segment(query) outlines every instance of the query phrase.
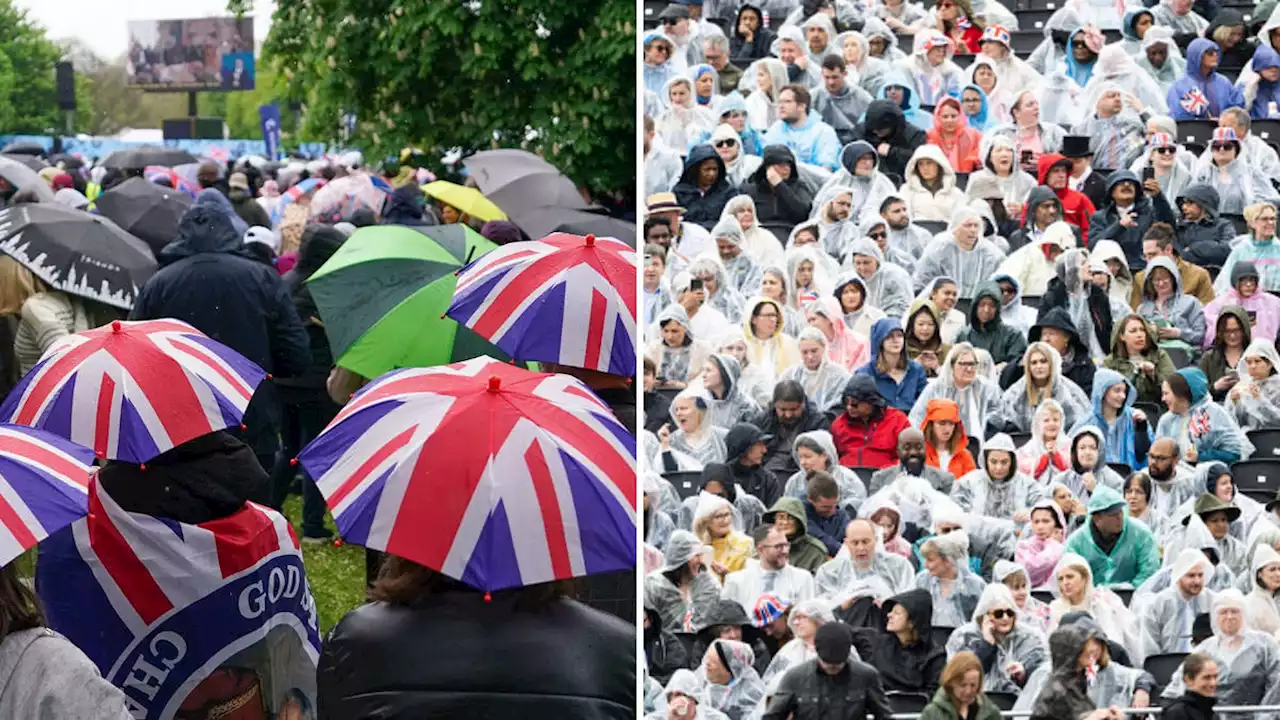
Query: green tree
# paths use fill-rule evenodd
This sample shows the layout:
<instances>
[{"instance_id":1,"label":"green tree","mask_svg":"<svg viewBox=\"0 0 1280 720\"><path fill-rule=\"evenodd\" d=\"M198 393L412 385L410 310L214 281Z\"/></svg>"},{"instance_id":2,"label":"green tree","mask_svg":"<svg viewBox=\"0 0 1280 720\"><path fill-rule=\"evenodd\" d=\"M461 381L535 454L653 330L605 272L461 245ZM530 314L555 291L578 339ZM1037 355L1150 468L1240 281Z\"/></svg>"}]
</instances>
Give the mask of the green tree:
<instances>
[{"instance_id":1,"label":"green tree","mask_svg":"<svg viewBox=\"0 0 1280 720\"><path fill-rule=\"evenodd\" d=\"M61 50L46 37L44 31L28 19L26 11L16 7L11 0L0 0L0 27L5 29L0 35L0 53L7 61L0 61L0 106L7 106L0 114L0 133L43 133L48 127L62 127L61 114L57 107L55 89L54 66L61 56Z\"/></svg>"},{"instance_id":2,"label":"green tree","mask_svg":"<svg viewBox=\"0 0 1280 720\"><path fill-rule=\"evenodd\" d=\"M368 157L390 156L409 145L432 150L434 156L457 146L467 152L496 147L522 147L541 154L579 184L595 192L619 191L635 185L635 4L629 0L554 3L513 0L473 0L469 2L411 2L407 0L278 0L262 63L284 77L283 99L305 103L304 133L337 140L344 113L355 113L360 121L350 143L364 148ZM250 0L229 0L233 13L250 9Z\"/></svg>"}]
</instances>

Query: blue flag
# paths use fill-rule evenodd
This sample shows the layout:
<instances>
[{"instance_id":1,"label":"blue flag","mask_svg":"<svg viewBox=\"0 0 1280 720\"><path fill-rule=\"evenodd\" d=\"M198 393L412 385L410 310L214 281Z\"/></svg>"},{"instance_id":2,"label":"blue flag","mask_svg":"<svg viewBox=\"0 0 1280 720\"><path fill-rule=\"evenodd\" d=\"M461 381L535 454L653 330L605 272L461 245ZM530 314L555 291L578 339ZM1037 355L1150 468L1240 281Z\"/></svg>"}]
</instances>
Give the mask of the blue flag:
<instances>
[{"instance_id":1,"label":"blue flag","mask_svg":"<svg viewBox=\"0 0 1280 720\"><path fill-rule=\"evenodd\" d=\"M277 104L260 105L259 111L267 160L276 161L281 158L280 138L280 110Z\"/></svg>"}]
</instances>

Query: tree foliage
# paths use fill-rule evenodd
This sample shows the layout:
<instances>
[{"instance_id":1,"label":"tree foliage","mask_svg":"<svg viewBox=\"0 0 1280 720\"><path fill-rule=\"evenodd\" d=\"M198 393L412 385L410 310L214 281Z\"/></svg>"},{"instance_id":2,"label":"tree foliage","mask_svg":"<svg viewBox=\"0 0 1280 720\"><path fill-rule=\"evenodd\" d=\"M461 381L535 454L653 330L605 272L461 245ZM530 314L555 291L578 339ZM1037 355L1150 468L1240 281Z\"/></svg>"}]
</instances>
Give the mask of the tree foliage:
<instances>
[{"instance_id":1,"label":"tree foliage","mask_svg":"<svg viewBox=\"0 0 1280 720\"><path fill-rule=\"evenodd\" d=\"M62 127L61 115L56 102L54 66L61 56L61 50L46 37L43 30L28 19L26 11L16 7L11 0L0 0L0 54L4 59L0 61L0 108L0 133L41 133L51 127Z\"/></svg>"},{"instance_id":2,"label":"tree foliage","mask_svg":"<svg viewBox=\"0 0 1280 720\"><path fill-rule=\"evenodd\" d=\"M286 99L305 103L305 132L328 139L338 138L344 114L355 113L359 121L351 143L364 148L369 157L394 155L405 145L429 149L435 156L457 146L468 152L496 147L522 147L542 155L577 182L596 192L617 191L634 186L635 130L635 4L629 0L554 3L517 0L473 0L469 2L416 2L409 0L279 0L261 64L272 66L283 78ZM248 10L249 0L230 0L231 11Z\"/></svg>"}]
</instances>

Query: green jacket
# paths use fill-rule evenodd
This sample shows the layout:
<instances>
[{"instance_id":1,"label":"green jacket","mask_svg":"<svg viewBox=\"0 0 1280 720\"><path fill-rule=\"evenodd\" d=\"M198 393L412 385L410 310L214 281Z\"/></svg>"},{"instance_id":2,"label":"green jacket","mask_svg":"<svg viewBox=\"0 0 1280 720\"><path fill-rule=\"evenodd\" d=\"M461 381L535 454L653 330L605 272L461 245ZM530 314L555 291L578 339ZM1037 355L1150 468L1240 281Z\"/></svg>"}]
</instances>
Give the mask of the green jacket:
<instances>
[{"instance_id":1,"label":"green jacket","mask_svg":"<svg viewBox=\"0 0 1280 720\"><path fill-rule=\"evenodd\" d=\"M1119 373L1135 386L1138 396L1137 401L1147 403L1161 403L1161 386L1164 379L1177 371L1166 351L1158 347L1155 329L1148 321L1143 320L1147 333L1147 350L1136 359L1122 356L1118 349L1121 345L1121 330L1127 324L1128 315L1123 320L1113 323L1111 352L1104 359L1103 366ZM1137 362L1150 362L1155 365L1156 371L1153 377L1139 372Z\"/></svg>"},{"instance_id":2,"label":"green jacket","mask_svg":"<svg viewBox=\"0 0 1280 720\"><path fill-rule=\"evenodd\" d=\"M1002 300L997 283L987 282L979 286L968 312L968 325L957 334L956 342L969 342L976 348L985 350L990 353L994 364L1017 362L1022 359L1028 344L1024 335L1015 328L1004 323L1000 315ZM985 325L979 321L976 314L978 302L986 296L994 300L996 307L996 316Z\"/></svg>"},{"instance_id":3,"label":"green jacket","mask_svg":"<svg viewBox=\"0 0 1280 720\"><path fill-rule=\"evenodd\" d=\"M930 704L926 706L919 717L919 720L958 720L959 715L949 696L944 688L939 688ZM978 696L975 707L971 709L968 720L1001 720L1000 709L983 695ZM972 713L974 709L978 710L976 714Z\"/></svg>"},{"instance_id":4,"label":"green jacket","mask_svg":"<svg viewBox=\"0 0 1280 720\"><path fill-rule=\"evenodd\" d=\"M807 533L807 518L803 501L792 497L783 497L778 500L763 517L763 524L772 524L774 516L779 512L785 513L797 521L800 529L798 536L789 538L791 544L788 564L815 573L819 567L829 560L825 545L820 541Z\"/></svg>"},{"instance_id":5,"label":"green jacket","mask_svg":"<svg viewBox=\"0 0 1280 720\"><path fill-rule=\"evenodd\" d=\"M1064 553L1075 553L1089 562L1095 585L1100 587L1127 583L1136 588L1157 572L1161 565L1158 546L1151 531L1142 524L1131 521L1127 516L1127 506L1119 493L1104 485L1098 485L1087 504L1090 517L1095 513L1118 504L1125 508L1126 518L1124 527L1119 538L1109 554L1103 553L1094 540L1089 520L1069 536L1065 544Z\"/></svg>"}]
</instances>

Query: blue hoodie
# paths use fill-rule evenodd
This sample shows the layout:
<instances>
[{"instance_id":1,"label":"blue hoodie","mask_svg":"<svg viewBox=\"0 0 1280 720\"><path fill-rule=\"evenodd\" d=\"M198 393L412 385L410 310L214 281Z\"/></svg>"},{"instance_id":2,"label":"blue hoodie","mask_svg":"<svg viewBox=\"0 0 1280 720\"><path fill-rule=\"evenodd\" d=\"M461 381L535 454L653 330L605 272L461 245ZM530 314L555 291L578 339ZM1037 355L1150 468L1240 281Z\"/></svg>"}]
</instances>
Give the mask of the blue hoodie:
<instances>
[{"instance_id":1,"label":"blue hoodie","mask_svg":"<svg viewBox=\"0 0 1280 720\"><path fill-rule=\"evenodd\" d=\"M924 367L914 360L909 360L906 374L900 384L896 383L890 375L878 372L876 366L883 342L895 330L901 332L902 328L899 320L892 318L881 318L874 323L871 332L870 362L855 371L855 375L867 375L875 380L878 391L890 406L905 412L910 411L928 383L928 379Z\"/></svg>"},{"instance_id":2,"label":"blue hoodie","mask_svg":"<svg viewBox=\"0 0 1280 720\"><path fill-rule=\"evenodd\" d=\"M765 145L784 145L794 153L798 161L823 167L833 172L839 170L839 156L841 144L833 128L822 120L821 116L810 108L805 122L799 126L794 126L780 119L769 128L763 138Z\"/></svg>"},{"instance_id":3,"label":"blue hoodie","mask_svg":"<svg viewBox=\"0 0 1280 720\"><path fill-rule=\"evenodd\" d=\"M1179 369L1175 371L1186 380L1192 396L1192 406L1184 416L1168 412L1161 416L1156 432L1156 437L1168 437L1179 440L1186 428L1191 441L1197 448L1199 462L1220 461L1230 464L1249 458L1255 448L1236 422L1233 415L1214 402L1209 394L1208 380L1203 371L1196 367ZM1187 450L1180 442L1179 455Z\"/></svg>"},{"instance_id":4,"label":"blue hoodie","mask_svg":"<svg viewBox=\"0 0 1280 720\"><path fill-rule=\"evenodd\" d=\"M1220 52L1219 46L1211 40L1196 38L1188 47L1185 74L1170 87L1167 97L1167 105L1174 120L1208 119L1220 117L1225 108L1243 106L1243 97L1226 77L1215 71L1206 77L1200 74L1201 61L1204 54L1211 50ZM1207 106L1198 108L1196 112L1191 112L1183 103L1192 104L1192 92L1198 90L1208 102Z\"/></svg>"},{"instance_id":5,"label":"blue hoodie","mask_svg":"<svg viewBox=\"0 0 1280 720\"><path fill-rule=\"evenodd\" d=\"M1273 114L1270 111L1270 104L1275 102L1280 109L1280 82L1269 83L1259 74L1254 81L1256 85L1256 91L1250 109L1250 116L1254 119L1273 119L1280 118L1280 110ZM1280 67L1280 54L1268 46L1261 46L1255 53L1252 60L1253 69L1257 72L1269 68ZM1245 90L1245 83L1243 80L1236 90L1243 97Z\"/></svg>"},{"instance_id":6,"label":"blue hoodie","mask_svg":"<svg viewBox=\"0 0 1280 720\"><path fill-rule=\"evenodd\" d=\"M743 152L750 155L761 156L765 144L759 131L754 128L748 123L744 123L744 129L739 134ZM734 110L746 113L745 101L741 94L735 91L723 96L719 102L718 110L720 115L720 122L724 123L723 116L727 113ZM699 132L690 143L689 149L697 145L710 143L714 129L707 129Z\"/></svg>"},{"instance_id":7,"label":"blue hoodie","mask_svg":"<svg viewBox=\"0 0 1280 720\"><path fill-rule=\"evenodd\" d=\"M967 117L968 126L984 133L992 126L999 123L992 123L989 114L990 107L988 98L982 88L975 84L969 84L962 87L960 98L963 106L963 96L966 91L972 90L978 93L981 98L981 108L978 113Z\"/></svg>"},{"instance_id":8,"label":"blue hoodie","mask_svg":"<svg viewBox=\"0 0 1280 720\"><path fill-rule=\"evenodd\" d=\"M914 90L914 84L906 73L899 68L895 67L886 73L883 85L875 97L882 100L887 99L886 92L890 87L901 87L904 91L904 98L900 106L908 122L926 131L933 128L933 119L931 114L922 112L920 108L920 102ZM865 114L861 120L865 120Z\"/></svg>"},{"instance_id":9,"label":"blue hoodie","mask_svg":"<svg viewBox=\"0 0 1280 720\"><path fill-rule=\"evenodd\" d=\"M1082 35L1083 30L1076 30L1070 34L1064 59L1066 70L1066 75L1076 82L1080 87L1086 86L1090 79L1097 60L1096 55L1093 61L1086 63L1081 63L1075 60L1072 44L1077 37Z\"/></svg>"},{"instance_id":10,"label":"blue hoodie","mask_svg":"<svg viewBox=\"0 0 1280 720\"><path fill-rule=\"evenodd\" d=\"M1148 418L1145 443L1136 438L1133 406L1137 399L1137 389L1125 378L1116 371L1106 368L1099 368L1095 373L1091 396L1093 410L1091 415L1079 419L1071 435L1084 426L1094 426L1105 433L1106 463L1122 463L1134 470L1145 468L1147 463L1147 451L1153 439L1152 426L1156 418ZM1123 382L1127 389L1126 403L1113 424L1107 424L1103 414L1103 398L1110 388Z\"/></svg>"}]
</instances>

